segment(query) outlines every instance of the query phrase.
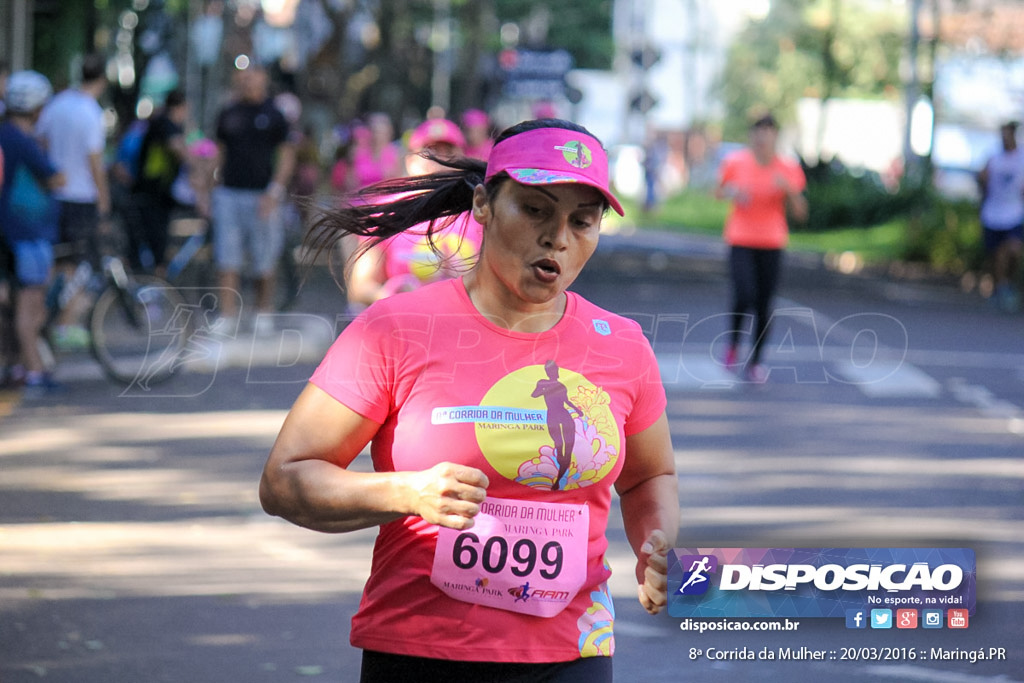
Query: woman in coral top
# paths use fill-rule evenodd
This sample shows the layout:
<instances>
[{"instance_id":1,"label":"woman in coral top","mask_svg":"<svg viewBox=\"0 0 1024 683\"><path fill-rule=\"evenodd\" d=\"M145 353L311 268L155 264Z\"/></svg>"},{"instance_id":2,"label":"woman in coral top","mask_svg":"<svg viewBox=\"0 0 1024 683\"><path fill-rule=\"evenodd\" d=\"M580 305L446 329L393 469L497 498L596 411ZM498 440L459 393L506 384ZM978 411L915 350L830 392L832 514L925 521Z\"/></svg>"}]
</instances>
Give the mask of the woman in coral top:
<instances>
[{"instance_id":1,"label":"woman in coral top","mask_svg":"<svg viewBox=\"0 0 1024 683\"><path fill-rule=\"evenodd\" d=\"M652 615L667 603L667 552L676 538L679 509L674 457L665 411L666 399L653 350L636 322L602 309L567 290L595 250L604 212L623 209L609 189L607 156L599 141L583 128L557 119L519 123L499 136L487 163L466 157L444 160L445 171L379 187L382 198L405 192L394 203L344 208L324 216L317 246L328 248L340 235L357 234L383 239L435 218L440 222L469 210L484 232L478 262L467 274L377 301L345 328L293 406L268 459L259 491L264 509L314 531L337 532L379 526L370 576L352 623L351 643L363 650L361 682L532 681L606 683L612 679L614 613L609 592L606 531L614 487L618 494L625 532L636 558L637 596ZM374 472L347 469L368 442Z\"/></svg>"},{"instance_id":2,"label":"woman in coral top","mask_svg":"<svg viewBox=\"0 0 1024 683\"><path fill-rule=\"evenodd\" d=\"M742 364L745 377L750 381L762 383L767 380L767 373L761 363L762 351L768 335L772 301L779 279L784 249L788 242L787 212L797 221L807 220L808 204L803 192L806 186L804 173L797 162L777 154L778 123L770 113L754 119L749 131L749 146L730 155L723 161L716 197L729 199L733 204L724 226L724 239L730 247L730 273L733 291L732 328L724 362L731 368ZM752 310L754 314L753 339L749 355L741 363L739 353L741 331Z\"/></svg>"}]
</instances>

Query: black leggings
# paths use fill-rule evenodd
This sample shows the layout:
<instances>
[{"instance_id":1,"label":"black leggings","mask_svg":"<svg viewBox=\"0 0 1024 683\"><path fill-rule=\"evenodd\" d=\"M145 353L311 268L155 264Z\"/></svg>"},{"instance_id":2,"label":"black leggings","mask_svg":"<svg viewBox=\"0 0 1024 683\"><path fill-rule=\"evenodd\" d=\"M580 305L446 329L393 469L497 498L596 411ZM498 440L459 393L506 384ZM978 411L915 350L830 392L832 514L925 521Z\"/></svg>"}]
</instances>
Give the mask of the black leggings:
<instances>
[{"instance_id":1,"label":"black leggings","mask_svg":"<svg viewBox=\"0 0 1024 683\"><path fill-rule=\"evenodd\" d=\"M749 364L759 363L763 346L767 338L771 313L771 303L778 283L782 262L782 249L761 249L733 246L730 252L730 271L734 295L732 321L731 344L734 348L738 346L742 323L749 311L755 312L754 342Z\"/></svg>"},{"instance_id":2,"label":"black leggings","mask_svg":"<svg viewBox=\"0 0 1024 683\"><path fill-rule=\"evenodd\" d=\"M452 683L458 681L477 683L611 683L613 679L612 659L608 657L592 657L563 662L534 664L530 663L509 663L442 660L393 654L363 650L360 683Z\"/></svg>"}]
</instances>

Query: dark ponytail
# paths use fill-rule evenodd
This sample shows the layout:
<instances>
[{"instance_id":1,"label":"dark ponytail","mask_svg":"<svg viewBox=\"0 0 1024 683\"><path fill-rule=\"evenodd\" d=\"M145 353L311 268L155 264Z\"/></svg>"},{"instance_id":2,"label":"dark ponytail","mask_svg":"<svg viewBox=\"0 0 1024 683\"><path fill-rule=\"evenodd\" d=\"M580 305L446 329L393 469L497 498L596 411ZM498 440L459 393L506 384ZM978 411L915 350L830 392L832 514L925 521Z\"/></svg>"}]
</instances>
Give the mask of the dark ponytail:
<instances>
[{"instance_id":1,"label":"dark ponytail","mask_svg":"<svg viewBox=\"0 0 1024 683\"><path fill-rule=\"evenodd\" d=\"M429 175L397 178L382 181L362 189L339 209L317 208L319 215L307 233L306 244L311 254L332 253L332 248L348 234L370 238L365 246L369 247L418 225L429 224L426 232L429 243L433 246L432 236L447 227L461 214L470 210L475 186L484 182L486 162L466 157L443 159L426 153L426 157L443 165L446 169Z\"/></svg>"},{"instance_id":2,"label":"dark ponytail","mask_svg":"<svg viewBox=\"0 0 1024 683\"><path fill-rule=\"evenodd\" d=\"M319 214L306 236L306 244L313 259L323 253L332 254L334 246L348 234L370 238L363 247L367 248L418 225L427 224L426 236L433 249L433 235L451 225L459 215L471 210L474 190L477 185L485 184L486 162L468 157L445 159L426 153L426 157L444 166L445 170L426 175L385 180L362 189L356 195L356 201L348 201L339 209L316 208ZM521 133L540 128L562 128L591 135L584 127L560 119L538 119L521 122L503 131L497 138L495 144ZM500 185L508 176L502 173L486 184L488 193L492 198Z\"/></svg>"}]
</instances>

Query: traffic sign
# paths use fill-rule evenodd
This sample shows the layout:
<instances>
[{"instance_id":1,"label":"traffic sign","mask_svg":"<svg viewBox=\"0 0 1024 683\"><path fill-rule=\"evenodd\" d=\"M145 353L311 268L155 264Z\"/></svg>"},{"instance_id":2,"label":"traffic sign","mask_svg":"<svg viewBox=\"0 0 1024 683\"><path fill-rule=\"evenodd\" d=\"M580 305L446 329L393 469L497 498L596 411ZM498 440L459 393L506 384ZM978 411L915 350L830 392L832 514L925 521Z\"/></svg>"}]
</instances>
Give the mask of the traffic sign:
<instances>
[{"instance_id":1,"label":"traffic sign","mask_svg":"<svg viewBox=\"0 0 1024 683\"><path fill-rule=\"evenodd\" d=\"M506 49L499 54L499 62L503 77L503 92L505 96L512 97L551 99L565 95L566 91L565 75L575 66L572 55L564 49L543 50L539 49Z\"/></svg>"}]
</instances>

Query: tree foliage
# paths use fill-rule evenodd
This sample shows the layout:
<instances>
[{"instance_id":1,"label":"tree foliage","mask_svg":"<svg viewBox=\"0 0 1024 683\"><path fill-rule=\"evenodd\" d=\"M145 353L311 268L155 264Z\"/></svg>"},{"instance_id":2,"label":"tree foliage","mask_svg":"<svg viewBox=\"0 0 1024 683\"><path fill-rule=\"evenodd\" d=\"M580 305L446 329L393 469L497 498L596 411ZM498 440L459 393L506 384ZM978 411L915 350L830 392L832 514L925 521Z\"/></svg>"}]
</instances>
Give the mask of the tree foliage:
<instances>
[{"instance_id":1,"label":"tree foliage","mask_svg":"<svg viewBox=\"0 0 1024 683\"><path fill-rule=\"evenodd\" d=\"M891 96L900 85L899 66L906 28L905 18L892 9L882 9L852 0L775 0L765 19L750 21L730 48L720 86L726 110L723 132L725 139L740 140L745 139L748 115L757 109L771 109L783 121L793 118L797 101L803 97L829 98L836 97L878 98Z\"/></svg>"},{"instance_id":2,"label":"tree foliage","mask_svg":"<svg viewBox=\"0 0 1024 683\"><path fill-rule=\"evenodd\" d=\"M436 26L439 4L434 0L300 0L320 7L322 17L330 24L330 36L293 77L302 97L332 108L336 116L344 118L375 110L387 111L398 122L423 115L432 103L432 80L435 62L439 55ZM573 55L576 66L583 68L610 68L615 51L611 35L612 0L563 0L555 6L545 0L449 0L452 64L449 108L452 112L492 104L497 92L497 54L503 46L499 29L507 23L520 25L520 46L564 48ZM35 63L59 81L74 56L91 49L109 49L120 13L138 4L132 0L60 0L58 12L37 14ZM146 6L158 4L173 18L180 34L187 31L189 10L198 6L189 0L151 0ZM230 25L239 2L225 1L226 24ZM183 44L186 36L178 35L175 39ZM225 69L231 57L225 50Z\"/></svg>"}]
</instances>

